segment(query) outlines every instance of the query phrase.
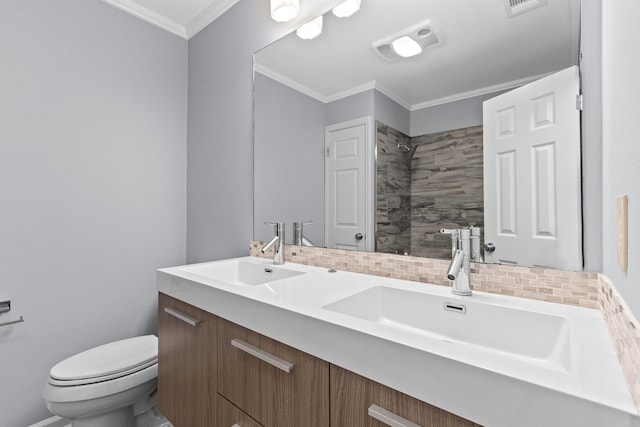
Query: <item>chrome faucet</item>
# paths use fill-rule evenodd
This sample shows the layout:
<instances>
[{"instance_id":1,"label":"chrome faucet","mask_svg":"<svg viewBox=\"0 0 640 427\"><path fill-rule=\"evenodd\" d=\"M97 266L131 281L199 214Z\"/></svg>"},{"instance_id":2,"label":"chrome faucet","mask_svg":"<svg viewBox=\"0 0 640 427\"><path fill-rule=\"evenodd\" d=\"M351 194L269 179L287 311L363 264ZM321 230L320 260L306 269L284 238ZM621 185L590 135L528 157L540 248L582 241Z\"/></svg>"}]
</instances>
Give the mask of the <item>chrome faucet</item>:
<instances>
[{"instance_id":1,"label":"chrome faucet","mask_svg":"<svg viewBox=\"0 0 640 427\"><path fill-rule=\"evenodd\" d=\"M293 225L293 244L300 246L307 246L311 247L314 246L313 242L306 238L304 234L304 225L313 223L313 220L308 222L300 222L302 223L294 222Z\"/></svg>"},{"instance_id":2,"label":"chrome faucet","mask_svg":"<svg viewBox=\"0 0 640 427\"><path fill-rule=\"evenodd\" d=\"M261 248L261 253L266 253L272 248L274 248L274 258L273 263L276 265L285 264L284 255L284 232L285 224L279 222L277 223L265 222L265 224L274 226L274 237L265 246Z\"/></svg>"},{"instance_id":3,"label":"chrome faucet","mask_svg":"<svg viewBox=\"0 0 640 427\"><path fill-rule=\"evenodd\" d=\"M455 295L468 296L472 294L470 286L470 261L478 262L482 261L480 250L480 228L472 226L459 229L440 229L441 233L451 235L452 249L452 259L446 274L447 279L453 281L452 292Z\"/></svg>"}]
</instances>

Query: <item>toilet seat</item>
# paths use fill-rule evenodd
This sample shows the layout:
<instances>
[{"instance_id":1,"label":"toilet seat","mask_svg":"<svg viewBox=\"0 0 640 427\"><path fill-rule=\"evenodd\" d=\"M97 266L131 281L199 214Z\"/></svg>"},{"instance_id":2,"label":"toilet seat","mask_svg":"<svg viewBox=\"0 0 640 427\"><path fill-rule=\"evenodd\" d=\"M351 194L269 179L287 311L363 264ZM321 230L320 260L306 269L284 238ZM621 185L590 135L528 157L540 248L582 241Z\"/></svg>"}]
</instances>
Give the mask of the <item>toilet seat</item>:
<instances>
[{"instance_id":1,"label":"toilet seat","mask_svg":"<svg viewBox=\"0 0 640 427\"><path fill-rule=\"evenodd\" d=\"M91 384L110 380L132 374L147 368L157 363L157 337L149 335L114 342L90 349L63 360L51 368L48 382L52 385L59 386L75 386Z\"/></svg>"},{"instance_id":2,"label":"toilet seat","mask_svg":"<svg viewBox=\"0 0 640 427\"><path fill-rule=\"evenodd\" d=\"M48 402L77 402L100 398L118 393L125 393L129 390L144 387L148 384L154 388L157 377L157 337L150 335L115 342L91 349L64 360L52 368L43 392L44 399Z\"/></svg>"}]
</instances>

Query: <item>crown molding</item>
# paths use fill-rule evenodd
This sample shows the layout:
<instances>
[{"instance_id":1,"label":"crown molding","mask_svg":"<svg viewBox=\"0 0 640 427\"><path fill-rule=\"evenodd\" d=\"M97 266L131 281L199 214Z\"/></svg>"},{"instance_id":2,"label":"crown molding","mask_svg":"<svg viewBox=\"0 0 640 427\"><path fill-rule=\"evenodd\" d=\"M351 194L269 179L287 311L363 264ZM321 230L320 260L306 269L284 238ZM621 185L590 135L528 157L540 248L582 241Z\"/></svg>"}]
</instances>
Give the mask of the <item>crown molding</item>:
<instances>
[{"instance_id":1,"label":"crown molding","mask_svg":"<svg viewBox=\"0 0 640 427\"><path fill-rule=\"evenodd\" d=\"M255 63L254 66L254 71L280 83L292 89L302 93L318 101L326 104L350 96L376 88L375 80L339 93L329 96L325 96L316 91L308 87L261 64Z\"/></svg>"},{"instance_id":2,"label":"crown molding","mask_svg":"<svg viewBox=\"0 0 640 427\"><path fill-rule=\"evenodd\" d=\"M376 87L376 81L371 81L358 86L354 87L345 91L337 93L328 97L327 98L327 102L332 102L351 96L377 88Z\"/></svg>"},{"instance_id":3,"label":"crown molding","mask_svg":"<svg viewBox=\"0 0 640 427\"><path fill-rule=\"evenodd\" d=\"M183 38L187 39L187 32L184 26L166 17L138 4L131 0L101 0L104 2L152 24Z\"/></svg>"},{"instance_id":4,"label":"crown molding","mask_svg":"<svg viewBox=\"0 0 640 427\"><path fill-rule=\"evenodd\" d=\"M293 89L306 95L323 103L329 102L327 97L290 78L283 75L263 65L254 62L254 71Z\"/></svg>"},{"instance_id":5,"label":"crown molding","mask_svg":"<svg viewBox=\"0 0 640 427\"><path fill-rule=\"evenodd\" d=\"M554 72L550 72L507 82L470 91L456 94L446 97L440 98L425 102L412 105L410 109L412 111L448 103L478 96L484 95L499 91L506 90L521 86L552 74Z\"/></svg>"},{"instance_id":6,"label":"crown molding","mask_svg":"<svg viewBox=\"0 0 640 427\"><path fill-rule=\"evenodd\" d=\"M325 104L331 102L367 91L373 89L378 91L403 107L410 111L414 111L435 106L510 89L524 85L552 74L553 72L536 75L474 90L460 93L417 104L411 104L387 88L375 81L372 81L339 93L329 96L325 96L292 79L281 74L263 65L255 63L254 68L255 72L259 73Z\"/></svg>"},{"instance_id":7,"label":"crown molding","mask_svg":"<svg viewBox=\"0 0 640 427\"><path fill-rule=\"evenodd\" d=\"M400 105L407 110L411 110L411 104L403 98L384 86L377 82L376 81L375 86L376 90L384 95L388 98Z\"/></svg>"},{"instance_id":8,"label":"crown molding","mask_svg":"<svg viewBox=\"0 0 640 427\"><path fill-rule=\"evenodd\" d=\"M213 3L206 8L194 18L186 25L186 38L189 39L195 35L223 14L238 2L240 0L214 0Z\"/></svg>"}]
</instances>

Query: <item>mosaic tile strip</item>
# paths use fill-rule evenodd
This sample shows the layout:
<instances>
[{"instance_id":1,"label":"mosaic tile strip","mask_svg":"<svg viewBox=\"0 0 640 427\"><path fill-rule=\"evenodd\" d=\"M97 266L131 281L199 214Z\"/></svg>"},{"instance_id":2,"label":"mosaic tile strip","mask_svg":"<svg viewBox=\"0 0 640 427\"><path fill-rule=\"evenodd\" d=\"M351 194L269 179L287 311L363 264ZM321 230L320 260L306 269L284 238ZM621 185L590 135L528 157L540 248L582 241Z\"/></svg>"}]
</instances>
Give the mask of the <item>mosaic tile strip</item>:
<instances>
[{"instance_id":1,"label":"mosaic tile strip","mask_svg":"<svg viewBox=\"0 0 640 427\"><path fill-rule=\"evenodd\" d=\"M472 263L471 276L472 289L480 291L599 309L597 273L571 272L540 268ZM450 282L444 277L450 261L445 260L390 254L365 252L287 245L285 249L285 260L290 262L380 276L440 285L450 286ZM259 250L265 243L253 241L250 244L250 255L270 258L272 254L261 254Z\"/></svg>"},{"instance_id":2,"label":"mosaic tile strip","mask_svg":"<svg viewBox=\"0 0 640 427\"><path fill-rule=\"evenodd\" d=\"M598 285L600 309L608 327L610 335L622 367L638 409L640 410L640 324L630 310L622 298L608 278L602 274L599 274Z\"/></svg>"}]
</instances>

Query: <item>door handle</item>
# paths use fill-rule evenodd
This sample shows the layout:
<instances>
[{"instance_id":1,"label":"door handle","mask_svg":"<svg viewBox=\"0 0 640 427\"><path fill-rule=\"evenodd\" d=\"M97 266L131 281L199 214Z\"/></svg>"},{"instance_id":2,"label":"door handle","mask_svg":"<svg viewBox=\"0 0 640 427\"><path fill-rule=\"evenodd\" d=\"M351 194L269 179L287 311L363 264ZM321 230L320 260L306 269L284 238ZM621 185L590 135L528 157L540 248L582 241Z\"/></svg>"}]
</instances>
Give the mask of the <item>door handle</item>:
<instances>
[{"instance_id":1,"label":"door handle","mask_svg":"<svg viewBox=\"0 0 640 427\"><path fill-rule=\"evenodd\" d=\"M230 341L232 346L265 362L287 373L291 373L294 367L294 364L284 360L239 339L235 338Z\"/></svg>"},{"instance_id":2,"label":"door handle","mask_svg":"<svg viewBox=\"0 0 640 427\"><path fill-rule=\"evenodd\" d=\"M200 320L194 318L183 313L171 307L164 307L164 311L168 314L176 318L185 322L190 325L195 327L196 326L200 323Z\"/></svg>"},{"instance_id":3,"label":"door handle","mask_svg":"<svg viewBox=\"0 0 640 427\"><path fill-rule=\"evenodd\" d=\"M355 239L355 240L359 241L363 239L363 235L362 233L358 233L354 235Z\"/></svg>"},{"instance_id":4,"label":"door handle","mask_svg":"<svg viewBox=\"0 0 640 427\"><path fill-rule=\"evenodd\" d=\"M422 427L412 422L389 411L377 405L373 404L368 408L368 415L373 418L388 426L393 427Z\"/></svg>"},{"instance_id":5,"label":"door handle","mask_svg":"<svg viewBox=\"0 0 640 427\"><path fill-rule=\"evenodd\" d=\"M496 248L494 244L492 243L487 243L483 245L485 252L490 252L488 253L494 252Z\"/></svg>"}]
</instances>

